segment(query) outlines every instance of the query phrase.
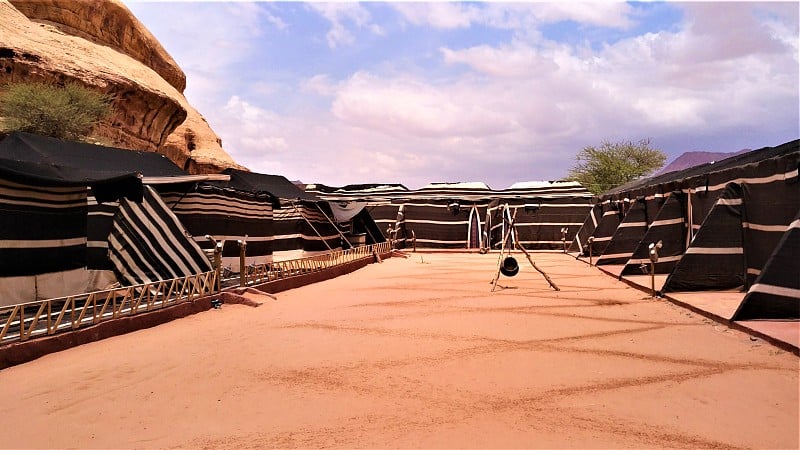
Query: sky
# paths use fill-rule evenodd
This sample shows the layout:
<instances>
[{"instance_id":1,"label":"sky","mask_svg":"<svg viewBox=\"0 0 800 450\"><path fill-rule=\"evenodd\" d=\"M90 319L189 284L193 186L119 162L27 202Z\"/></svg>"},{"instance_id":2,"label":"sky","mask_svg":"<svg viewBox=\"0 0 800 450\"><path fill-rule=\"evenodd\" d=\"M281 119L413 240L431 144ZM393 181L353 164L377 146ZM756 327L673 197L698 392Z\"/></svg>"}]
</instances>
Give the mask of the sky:
<instances>
[{"instance_id":1,"label":"sky","mask_svg":"<svg viewBox=\"0 0 800 450\"><path fill-rule=\"evenodd\" d=\"M255 172L283 175L292 180L336 186L364 183L401 183L413 190L431 182L483 182L498 190L520 181L557 180L566 176L581 149L607 142L650 140L651 146L667 153L668 162L687 151L728 152L774 146L800 137L798 53L798 2L663 2L515 3L449 2L169 2L125 0L125 4L159 41L187 75L186 99L202 113L236 162Z\"/></svg>"}]
</instances>

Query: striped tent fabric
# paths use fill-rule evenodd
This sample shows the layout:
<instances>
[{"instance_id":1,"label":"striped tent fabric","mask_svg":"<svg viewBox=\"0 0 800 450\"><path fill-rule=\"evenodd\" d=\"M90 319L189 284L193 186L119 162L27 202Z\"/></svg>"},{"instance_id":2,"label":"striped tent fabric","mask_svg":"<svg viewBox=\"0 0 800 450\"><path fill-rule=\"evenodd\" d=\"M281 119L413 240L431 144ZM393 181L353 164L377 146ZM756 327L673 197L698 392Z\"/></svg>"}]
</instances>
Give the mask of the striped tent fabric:
<instances>
[{"instance_id":1,"label":"striped tent fabric","mask_svg":"<svg viewBox=\"0 0 800 450\"><path fill-rule=\"evenodd\" d=\"M16 182L0 177L0 276L24 276L69 270L86 266L87 186L50 187L37 184Z\"/></svg>"},{"instance_id":2,"label":"striped tent fabric","mask_svg":"<svg viewBox=\"0 0 800 450\"><path fill-rule=\"evenodd\" d=\"M654 265L655 274L668 274L682 257L686 247L686 232L687 222L685 216L685 208L686 196L679 191L675 191L668 196L653 220L622 271L622 275L643 274L642 265L647 264L649 274L650 259L649 254L649 244L662 242L662 247L659 251L659 259Z\"/></svg>"},{"instance_id":3,"label":"striped tent fabric","mask_svg":"<svg viewBox=\"0 0 800 450\"><path fill-rule=\"evenodd\" d=\"M591 207L590 199L576 197L568 198L544 198L531 201L511 202L508 207L517 210L515 223L520 243L524 248L531 250L563 250L562 229L567 231L563 236L567 244L572 242Z\"/></svg>"},{"instance_id":4,"label":"striped tent fabric","mask_svg":"<svg viewBox=\"0 0 800 450\"><path fill-rule=\"evenodd\" d=\"M118 210L114 217L112 229L109 238L109 255L119 282L124 285L133 285L188 276L210 271L212 266L204 253L191 238L178 219L163 202L155 191L149 185L145 190L143 201L139 202L122 199Z\"/></svg>"},{"instance_id":5,"label":"striped tent fabric","mask_svg":"<svg viewBox=\"0 0 800 450\"><path fill-rule=\"evenodd\" d=\"M96 197L90 194L88 198L87 243L87 268L99 270L113 270L113 265L109 257L108 237L113 226L113 219L120 205L119 201L102 202L98 202Z\"/></svg>"},{"instance_id":6,"label":"striped tent fabric","mask_svg":"<svg viewBox=\"0 0 800 450\"><path fill-rule=\"evenodd\" d=\"M340 235L329 219L331 215L322 211L319 205L314 202L291 202L273 210L273 256L275 260L293 259L312 255L332 249L343 248Z\"/></svg>"},{"instance_id":7,"label":"striped tent fabric","mask_svg":"<svg viewBox=\"0 0 800 450\"><path fill-rule=\"evenodd\" d=\"M413 230L416 236L417 246L428 248L448 248L452 249L467 248L469 240L469 234L470 214L473 208L477 208L479 217L484 217L486 204L463 204L457 201L431 199L433 200L409 201L404 203L404 216L406 229Z\"/></svg>"},{"instance_id":8,"label":"striped tent fabric","mask_svg":"<svg viewBox=\"0 0 800 450\"><path fill-rule=\"evenodd\" d=\"M758 276L786 231L787 225L793 221L796 212L800 207L800 182L798 182L798 165L800 157L775 159L761 162L753 169L755 173L765 175L757 178L753 177L748 181L742 184L744 208L742 222L742 230L745 247L746 277L745 287L750 287Z\"/></svg>"},{"instance_id":9,"label":"striped tent fabric","mask_svg":"<svg viewBox=\"0 0 800 450\"><path fill-rule=\"evenodd\" d=\"M504 239L512 221L512 208L506 208L506 204L500 204L497 200L487 207L486 223L485 228L487 228L489 233L489 249L501 249ZM509 234L507 246L512 246L516 245L516 234Z\"/></svg>"},{"instance_id":10,"label":"striped tent fabric","mask_svg":"<svg viewBox=\"0 0 800 450\"><path fill-rule=\"evenodd\" d=\"M204 250L213 250L213 242L205 237L209 236L222 244L222 266L236 273L240 272L240 241L246 241L246 264L264 264L272 261L273 221L273 198L267 194L260 194L223 188L202 183L194 186L188 191L178 189L172 185L160 188L160 196L164 202L193 236L194 241Z\"/></svg>"},{"instance_id":11,"label":"striped tent fabric","mask_svg":"<svg viewBox=\"0 0 800 450\"><path fill-rule=\"evenodd\" d=\"M398 239L401 247L406 238L402 218L402 206L391 201L403 193L408 192L407 188L401 184L386 184L374 183L372 184L354 184L341 187L333 187L321 184L309 184L305 186L305 191L315 195L321 199L330 202L364 202L366 210L380 231L384 239L393 238ZM397 232L393 237L389 235L389 229ZM374 239L381 239L375 235Z\"/></svg>"},{"instance_id":12,"label":"striped tent fabric","mask_svg":"<svg viewBox=\"0 0 800 450\"><path fill-rule=\"evenodd\" d=\"M601 218L602 218L603 210L602 204L598 203L590 206L588 213L585 218L583 223L575 234L574 238L569 248L569 252L577 252L581 255L585 256L589 256L589 238L593 236ZM594 249L592 247L592 253L594 253Z\"/></svg>"},{"instance_id":13,"label":"striped tent fabric","mask_svg":"<svg viewBox=\"0 0 800 450\"><path fill-rule=\"evenodd\" d=\"M752 320L767 319L800 320L800 264L797 259L800 254L800 209L793 220L789 225L764 267L748 291L744 299L733 316L733 320Z\"/></svg>"},{"instance_id":14,"label":"striped tent fabric","mask_svg":"<svg viewBox=\"0 0 800 450\"><path fill-rule=\"evenodd\" d=\"M368 203L366 209L384 236L385 237L389 237L387 233L390 228L395 229L398 223L399 205L393 204L387 201L382 202Z\"/></svg>"},{"instance_id":15,"label":"striped tent fabric","mask_svg":"<svg viewBox=\"0 0 800 450\"><path fill-rule=\"evenodd\" d=\"M599 221L592 235L594 239L592 250L595 256L602 255L605 251L621 221L622 212L621 209L624 202L615 202L607 201L602 204L602 213Z\"/></svg>"},{"instance_id":16,"label":"striped tent fabric","mask_svg":"<svg viewBox=\"0 0 800 450\"><path fill-rule=\"evenodd\" d=\"M397 239L401 241L415 235L417 247L460 249L472 248L487 235L494 246L500 245L504 220L500 216L494 217L500 206L507 204L511 210L518 209L517 228L522 244L531 249L562 249L561 228L568 228L567 241L571 242L591 207L592 194L577 182L517 182L506 189L494 190L480 182L452 183L431 183L417 190L409 190L401 185L353 185L343 188L331 188L316 184L307 185L305 189L329 201L356 200L365 201L382 229L398 229ZM386 207L394 204L394 209ZM494 202L495 206L487 207Z\"/></svg>"},{"instance_id":17,"label":"striped tent fabric","mask_svg":"<svg viewBox=\"0 0 800 450\"><path fill-rule=\"evenodd\" d=\"M672 292L736 288L744 285L744 250L742 238L742 186L731 182L723 192L706 218L688 249L668 277L661 292Z\"/></svg>"},{"instance_id":18,"label":"striped tent fabric","mask_svg":"<svg viewBox=\"0 0 800 450\"><path fill-rule=\"evenodd\" d=\"M632 201L629 209L620 223L617 227L611 239L602 254L598 259L596 265L626 264L629 259L644 236L648 228L647 211L644 199Z\"/></svg>"}]
</instances>

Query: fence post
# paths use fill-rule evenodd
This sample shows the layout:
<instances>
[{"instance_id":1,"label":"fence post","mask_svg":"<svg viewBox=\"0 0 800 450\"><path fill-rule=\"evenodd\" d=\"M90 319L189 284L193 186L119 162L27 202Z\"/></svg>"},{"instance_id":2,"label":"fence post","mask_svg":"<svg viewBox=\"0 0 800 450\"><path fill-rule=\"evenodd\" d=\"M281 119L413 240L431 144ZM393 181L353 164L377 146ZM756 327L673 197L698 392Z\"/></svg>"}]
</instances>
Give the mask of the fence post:
<instances>
[{"instance_id":1,"label":"fence post","mask_svg":"<svg viewBox=\"0 0 800 450\"><path fill-rule=\"evenodd\" d=\"M238 241L240 248L240 286L245 288L246 284L246 250L247 242L246 244L247 235L245 235L243 239Z\"/></svg>"}]
</instances>

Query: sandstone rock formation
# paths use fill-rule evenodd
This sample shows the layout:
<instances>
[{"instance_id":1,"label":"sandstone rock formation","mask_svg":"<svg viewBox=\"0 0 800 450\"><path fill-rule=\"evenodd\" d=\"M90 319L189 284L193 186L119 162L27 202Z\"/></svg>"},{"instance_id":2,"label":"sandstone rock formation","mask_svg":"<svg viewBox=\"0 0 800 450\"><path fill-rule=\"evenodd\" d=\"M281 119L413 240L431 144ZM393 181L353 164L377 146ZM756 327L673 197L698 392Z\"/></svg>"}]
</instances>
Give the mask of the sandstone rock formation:
<instances>
[{"instance_id":1,"label":"sandstone rock formation","mask_svg":"<svg viewBox=\"0 0 800 450\"><path fill-rule=\"evenodd\" d=\"M221 141L201 115L186 100L182 93L185 86L185 75L158 42L124 5L115 0L0 0L0 84L19 81L77 82L99 90L114 97L113 114L93 131L94 136L104 143L125 148L162 152L177 164L193 173L217 172L229 167L240 168L222 148Z\"/></svg>"}]
</instances>

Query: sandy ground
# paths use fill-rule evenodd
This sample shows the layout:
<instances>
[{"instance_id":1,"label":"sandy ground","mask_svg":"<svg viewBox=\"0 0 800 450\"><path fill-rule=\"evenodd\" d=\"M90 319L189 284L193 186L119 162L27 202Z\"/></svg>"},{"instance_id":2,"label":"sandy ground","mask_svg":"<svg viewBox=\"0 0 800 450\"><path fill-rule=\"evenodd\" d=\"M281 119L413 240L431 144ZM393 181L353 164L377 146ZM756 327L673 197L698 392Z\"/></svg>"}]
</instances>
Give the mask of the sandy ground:
<instances>
[{"instance_id":1,"label":"sandy ground","mask_svg":"<svg viewBox=\"0 0 800 450\"><path fill-rule=\"evenodd\" d=\"M496 255L418 254L377 263L343 277L279 294L277 300L261 297L262 307L230 305L153 328L89 344L0 371L0 447L185 448L347 447L392 448L798 448L798 357L633 289L566 255L533 254L537 262L563 290L557 293L520 257L520 275L499 280L504 289L489 293L497 259Z\"/></svg>"}]
</instances>

